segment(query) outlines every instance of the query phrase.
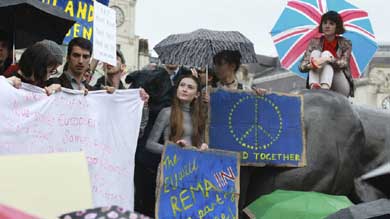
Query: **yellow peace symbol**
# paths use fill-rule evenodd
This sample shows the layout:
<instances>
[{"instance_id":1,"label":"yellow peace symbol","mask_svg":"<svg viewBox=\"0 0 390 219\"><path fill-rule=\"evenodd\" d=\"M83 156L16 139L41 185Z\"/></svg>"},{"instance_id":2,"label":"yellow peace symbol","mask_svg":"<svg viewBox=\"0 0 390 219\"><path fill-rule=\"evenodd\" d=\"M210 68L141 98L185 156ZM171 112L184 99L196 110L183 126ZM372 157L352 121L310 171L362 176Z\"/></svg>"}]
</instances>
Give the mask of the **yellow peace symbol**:
<instances>
[{"instance_id":1,"label":"yellow peace symbol","mask_svg":"<svg viewBox=\"0 0 390 219\"><path fill-rule=\"evenodd\" d=\"M242 98L241 98L234 104L230 110L228 117L228 124L229 130L236 142L241 145L241 146L251 150L262 150L267 149L279 139L282 132L283 127L283 123L281 113L278 106L273 102L269 99L263 96L248 95ZM255 115L254 122L244 133L244 134L240 136L235 132L233 122L233 117L238 113L235 113L238 108L245 102L250 100L254 100L254 106L255 110L254 111ZM271 106L278 118L279 127L277 133L273 135L269 132L260 124L258 124L259 118L259 101L263 102ZM255 135L255 144L250 144L245 142L246 139L253 131ZM263 134L268 137L269 141L265 142L259 142L259 132Z\"/></svg>"}]
</instances>

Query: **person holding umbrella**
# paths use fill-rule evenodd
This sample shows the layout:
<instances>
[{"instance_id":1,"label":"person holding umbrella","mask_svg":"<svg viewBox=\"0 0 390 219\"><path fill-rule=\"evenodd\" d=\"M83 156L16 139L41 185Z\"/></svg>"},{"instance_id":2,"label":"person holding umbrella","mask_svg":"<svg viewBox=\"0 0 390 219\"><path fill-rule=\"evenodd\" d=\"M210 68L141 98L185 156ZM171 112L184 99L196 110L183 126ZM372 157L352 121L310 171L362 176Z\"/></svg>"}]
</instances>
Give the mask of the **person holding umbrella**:
<instances>
[{"instance_id":1,"label":"person holding umbrella","mask_svg":"<svg viewBox=\"0 0 390 219\"><path fill-rule=\"evenodd\" d=\"M304 73L310 72L307 79L308 89L323 89L335 91L345 96L354 96L353 82L349 67L351 55L352 47L351 41L341 36L345 31L342 18L336 11L330 11L322 15L319 30L322 36L318 38L313 38L310 42L299 67L300 71Z\"/></svg>"},{"instance_id":2,"label":"person holding umbrella","mask_svg":"<svg viewBox=\"0 0 390 219\"><path fill-rule=\"evenodd\" d=\"M193 68L192 70L194 71L193 74L197 75L200 80L202 88L202 89L206 89L206 86L213 88L217 86L217 79L215 73L213 69L208 67L209 68Z\"/></svg>"},{"instance_id":3,"label":"person holding umbrella","mask_svg":"<svg viewBox=\"0 0 390 219\"><path fill-rule=\"evenodd\" d=\"M258 95L265 95L268 91L265 89L253 87L249 88L244 86L243 84L239 83L236 77L236 73L241 65L241 55L239 51L233 50L222 50L213 57L213 61L218 82L216 83L216 87L225 89L234 90L250 90L254 91ZM203 100L206 103L208 103L210 98L208 92L204 93Z\"/></svg>"},{"instance_id":4,"label":"person holding umbrella","mask_svg":"<svg viewBox=\"0 0 390 219\"><path fill-rule=\"evenodd\" d=\"M250 88L245 86L237 81L236 74L241 65L241 55L239 51L233 50L222 50L213 57L213 61L216 71L216 75L219 80L217 83L217 88L225 89L230 90L243 90L252 91L259 95L265 95L267 92L267 90L260 88L252 87ZM251 180L253 173L258 169L255 167L245 166L241 166L240 171L240 193L239 204L240 218L244 217L244 213L242 211L247 203L247 194L251 192L249 188L250 188ZM204 93L203 102L209 103L210 97L208 93Z\"/></svg>"},{"instance_id":5,"label":"person holding umbrella","mask_svg":"<svg viewBox=\"0 0 390 219\"><path fill-rule=\"evenodd\" d=\"M240 67L241 65L241 55L239 51L225 50L223 50L215 55L213 58L213 62L215 66L216 70L217 78L218 76L219 82L217 83L217 87L237 90L243 90L244 88L243 84L237 82L236 73Z\"/></svg>"}]
</instances>

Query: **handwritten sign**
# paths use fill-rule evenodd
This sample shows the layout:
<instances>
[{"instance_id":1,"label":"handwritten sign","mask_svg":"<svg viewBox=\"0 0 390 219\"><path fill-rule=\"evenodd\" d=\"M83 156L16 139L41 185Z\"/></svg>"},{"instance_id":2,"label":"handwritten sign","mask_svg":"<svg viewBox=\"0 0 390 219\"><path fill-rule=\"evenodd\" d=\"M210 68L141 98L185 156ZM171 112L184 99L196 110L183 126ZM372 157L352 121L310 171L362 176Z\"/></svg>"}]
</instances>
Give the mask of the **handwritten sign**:
<instances>
[{"instance_id":1,"label":"handwritten sign","mask_svg":"<svg viewBox=\"0 0 390 219\"><path fill-rule=\"evenodd\" d=\"M0 154L29 154L63 152L73 152L84 151L88 162L94 202L94 206L105 206L118 205L130 210L133 210L133 189L134 159L142 112L143 103L139 96L139 90L130 90L118 91L110 95L103 91L90 92L86 97L79 91L71 91L66 89L48 97L41 88L26 84L22 84L22 89L16 89L10 85L4 77L0 77L0 104L1 108L0 115Z\"/></svg>"},{"instance_id":2,"label":"handwritten sign","mask_svg":"<svg viewBox=\"0 0 390 219\"><path fill-rule=\"evenodd\" d=\"M98 2L95 2L94 25L93 27L95 35L93 39L93 57L98 60L102 61L111 65L116 66L117 62L116 61L116 14L115 10L111 9L108 7Z\"/></svg>"},{"instance_id":3,"label":"handwritten sign","mask_svg":"<svg viewBox=\"0 0 390 219\"><path fill-rule=\"evenodd\" d=\"M37 0L50 5L63 9L65 13L74 18L75 18L76 22L73 26L69 31L64 40L63 44L68 44L73 38L80 37L87 39L92 41L93 37L93 32L94 10L94 2L98 1L99 2L105 5L109 5L109 0L50 0Z\"/></svg>"},{"instance_id":4,"label":"handwritten sign","mask_svg":"<svg viewBox=\"0 0 390 219\"><path fill-rule=\"evenodd\" d=\"M306 150L303 119L303 97L299 95L292 95L270 94L264 96L260 96L247 92L230 92L223 90L218 90L211 93L211 106L208 124L208 140L210 147L218 149L241 152L241 161L242 165L264 166L265 165L284 166L301 167L306 165L305 148Z\"/></svg>"},{"instance_id":5,"label":"handwritten sign","mask_svg":"<svg viewBox=\"0 0 390 219\"><path fill-rule=\"evenodd\" d=\"M158 179L158 195L156 205L156 219L163 219L181 218L192 219L202 219L211 218L220 219L225 218L238 219L239 180L239 157L238 153L216 151L198 151L194 149L183 149L175 145L167 145L163 154Z\"/></svg>"}]
</instances>

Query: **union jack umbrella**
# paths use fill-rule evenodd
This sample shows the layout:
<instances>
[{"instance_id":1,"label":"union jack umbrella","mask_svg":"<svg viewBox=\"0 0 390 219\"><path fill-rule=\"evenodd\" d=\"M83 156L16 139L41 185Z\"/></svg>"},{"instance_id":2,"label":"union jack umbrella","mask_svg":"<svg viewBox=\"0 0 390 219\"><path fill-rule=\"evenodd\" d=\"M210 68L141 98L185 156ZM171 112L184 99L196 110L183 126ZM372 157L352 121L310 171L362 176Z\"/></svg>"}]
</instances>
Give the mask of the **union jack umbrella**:
<instances>
[{"instance_id":1,"label":"union jack umbrella","mask_svg":"<svg viewBox=\"0 0 390 219\"><path fill-rule=\"evenodd\" d=\"M355 78L361 77L366 67L370 62L378 47L375 38L373 30L366 11L359 9L355 6L344 0L289 0L286 7L272 29L271 34L277 50L282 66L303 77L305 76L299 71L298 67L306 49L310 41L313 37L320 37L321 35L318 31L322 15L328 11L335 11L339 13L343 20L346 32L342 35L352 41L352 55L350 61L350 68L352 76Z\"/></svg>"}]
</instances>

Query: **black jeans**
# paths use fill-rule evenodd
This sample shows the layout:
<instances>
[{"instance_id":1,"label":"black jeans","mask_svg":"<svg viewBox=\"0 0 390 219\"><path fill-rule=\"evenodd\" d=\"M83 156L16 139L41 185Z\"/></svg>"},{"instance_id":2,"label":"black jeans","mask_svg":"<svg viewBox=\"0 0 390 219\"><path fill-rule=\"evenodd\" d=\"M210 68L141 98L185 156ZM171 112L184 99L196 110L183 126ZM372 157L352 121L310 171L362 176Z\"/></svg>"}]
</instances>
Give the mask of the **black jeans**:
<instances>
[{"instance_id":1,"label":"black jeans","mask_svg":"<svg viewBox=\"0 0 390 219\"><path fill-rule=\"evenodd\" d=\"M139 163L136 163L135 167L134 180L135 189L134 208L135 211L141 213L150 217L154 218L155 214L155 202L156 198L155 196L156 186L157 170Z\"/></svg>"}]
</instances>

